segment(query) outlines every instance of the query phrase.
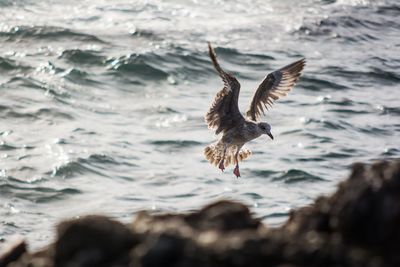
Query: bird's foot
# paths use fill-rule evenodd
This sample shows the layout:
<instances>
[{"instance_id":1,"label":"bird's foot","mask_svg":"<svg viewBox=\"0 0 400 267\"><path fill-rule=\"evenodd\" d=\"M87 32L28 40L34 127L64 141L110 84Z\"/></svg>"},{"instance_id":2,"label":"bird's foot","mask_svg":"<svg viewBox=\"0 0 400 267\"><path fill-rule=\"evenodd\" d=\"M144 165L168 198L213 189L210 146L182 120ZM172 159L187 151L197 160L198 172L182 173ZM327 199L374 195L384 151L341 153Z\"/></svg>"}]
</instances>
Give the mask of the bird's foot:
<instances>
[{"instance_id":1,"label":"bird's foot","mask_svg":"<svg viewBox=\"0 0 400 267\"><path fill-rule=\"evenodd\" d=\"M221 160L219 164L219 169L223 172L225 169L224 164L224 160Z\"/></svg>"},{"instance_id":2,"label":"bird's foot","mask_svg":"<svg viewBox=\"0 0 400 267\"><path fill-rule=\"evenodd\" d=\"M235 165L237 166L235 167L233 172L236 176L238 179L240 176L239 165Z\"/></svg>"}]
</instances>

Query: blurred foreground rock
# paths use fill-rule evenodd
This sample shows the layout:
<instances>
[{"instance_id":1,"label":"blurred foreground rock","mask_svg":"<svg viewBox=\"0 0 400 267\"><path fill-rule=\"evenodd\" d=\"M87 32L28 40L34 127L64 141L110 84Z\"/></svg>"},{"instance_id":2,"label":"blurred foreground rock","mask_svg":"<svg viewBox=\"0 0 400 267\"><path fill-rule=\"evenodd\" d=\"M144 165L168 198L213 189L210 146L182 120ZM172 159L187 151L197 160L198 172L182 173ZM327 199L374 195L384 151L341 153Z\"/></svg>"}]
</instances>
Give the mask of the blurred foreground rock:
<instances>
[{"instance_id":1,"label":"blurred foreground rock","mask_svg":"<svg viewBox=\"0 0 400 267\"><path fill-rule=\"evenodd\" d=\"M352 266L378 267L383 266L400 266L400 161L393 162L380 162L372 165L354 164L351 176L339 185L338 189L332 196L319 198L311 205L292 212L288 221L282 227L269 229L260 220L253 217L247 207L240 203L228 201L220 201L207 206L197 212L185 214L152 215L146 212L140 212L129 226L101 216L89 216L61 223L58 227L58 240L41 251L34 253L26 252L24 244L20 243L11 248L0 257L0 266L27 267L58 266L62 267L89 266L141 266L145 267L158 266L254 266L306 267L317 266L325 267Z\"/></svg>"}]
</instances>

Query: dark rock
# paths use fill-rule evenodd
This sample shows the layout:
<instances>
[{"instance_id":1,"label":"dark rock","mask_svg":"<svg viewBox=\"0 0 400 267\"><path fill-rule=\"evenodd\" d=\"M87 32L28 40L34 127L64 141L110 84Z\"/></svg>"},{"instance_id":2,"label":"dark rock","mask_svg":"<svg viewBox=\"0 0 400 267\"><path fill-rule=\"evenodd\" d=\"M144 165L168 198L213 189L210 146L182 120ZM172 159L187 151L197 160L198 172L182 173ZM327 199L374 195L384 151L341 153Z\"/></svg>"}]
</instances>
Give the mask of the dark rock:
<instances>
[{"instance_id":1,"label":"dark rock","mask_svg":"<svg viewBox=\"0 0 400 267\"><path fill-rule=\"evenodd\" d=\"M22 239L17 239L10 242L7 247L3 248L3 249L0 253L0 266L7 266L8 264L17 260L26 252L26 244L24 240Z\"/></svg>"},{"instance_id":2,"label":"dark rock","mask_svg":"<svg viewBox=\"0 0 400 267\"><path fill-rule=\"evenodd\" d=\"M80 266L106 266L127 265L129 261L129 253L135 244L135 239L133 234L125 225L102 216L89 216L78 219L64 222L59 225L57 229L58 233L58 238L54 246L54 260L55 266L63 267Z\"/></svg>"},{"instance_id":3,"label":"dark rock","mask_svg":"<svg viewBox=\"0 0 400 267\"><path fill-rule=\"evenodd\" d=\"M379 267L400 266L400 194L400 161L384 162L371 165L355 164L350 178L339 184L338 190L331 196L318 198L312 205L293 211L284 225L278 228L268 228L252 215L245 205L230 201L221 201L208 205L199 211L185 214L175 214L155 215L145 211L138 213L133 223L127 226L100 216L90 216L62 223L58 228L58 240L41 252L33 254L25 253L8 266L14 267L89 266L117 266L144 267L163 266L184 267L245 266L262 267L266 266L283 267L337 267L341 266L356 267Z\"/></svg>"},{"instance_id":4,"label":"dark rock","mask_svg":"<svg viewBox=\"0 0 400 267\"><path fill-rule=\"evenodd\" d=\"M218 262L217 259L221 255L213 255L214 243L218 241L218 237L225 238L224 232L234 238L228 238L228 240L238 239L236 241L232 241L228 244L234 244L240 241L240 232L244 232L243 237L247 237L247 232L252 231L257 231L258 227L263 228L260 220L252 218L249 209L244 205L240 203L229 201L219 201L205 207L199 211L187 214L179 215L175 214L159 215L152 215L146 212L141 212L136 218L132 225L132 231L140 234L141 241L139 246L134 250L132 255L137 266L187 266L192 265L197 266L204 266L203 262L210 267L213 261ZM217 257L214 261L211 257Z\"/></svg>"},{"instance_id":5,"label":"dark rock","mask_svg":"<svg viewBox=\"0 0 400 267\"><path fill-rule=\"evenodd\" d=\"M186 215L184 219L190 226L196 229L201 230L209 230L228 231L250 229L257 229L261 224L260 220L252 218L251 214L247 206L243 205L243 204L230 201L220 201L209 205L205 207L198 212Z\"/></svg>"},{"instance_id":6,"label":"dark rock","mask_svg":"<svg viewBox=\"0 0 400 267\"><path fill-rule=\"evenodd\" d=\"M374 254L374 261L382 257L389 266L400 266L400 227L400 173L400 161L390 162L383 161L372 165L354 164L352 173L348 179L340 184L338 190L330 197L319 198L313 206L300 209L293 213L287 224L283 228L291 231L296 235L302 235L306 232L315 231L319 234L325 233L331 236L335 234L338 239L342 239L342 245L357 247L357 252L352 252L347 256L351 258L364 257L363 253Z\"/></svg>"},{"instance_id":7,"label":"dark rock","mask_svg":"<svg viewBox=\"0 0 400 267\"><path fill-rule=\"evenodd\" d=\"M161 234L155 238L148 247L144 249L143 253L140 258L140 265L152 267L163 266L175 266L181 260L185 250L185 244L187 244L187 240L185 243L185 239L172 235L168 234ZM141 254L137 254L138 257Z\"/></svg>"}]
</instances>

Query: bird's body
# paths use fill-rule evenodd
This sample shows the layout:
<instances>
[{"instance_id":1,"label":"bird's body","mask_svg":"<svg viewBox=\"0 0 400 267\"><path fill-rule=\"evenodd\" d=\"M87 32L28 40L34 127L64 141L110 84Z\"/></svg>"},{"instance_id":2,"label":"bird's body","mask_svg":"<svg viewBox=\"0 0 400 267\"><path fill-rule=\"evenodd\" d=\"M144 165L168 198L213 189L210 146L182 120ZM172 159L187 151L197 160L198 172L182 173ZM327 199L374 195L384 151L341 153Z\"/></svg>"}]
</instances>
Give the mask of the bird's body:
<instances>
[{"instance_id":1,"label":"bird's body","mask_svg":"<svg viewBox=\"0 0 400 267\"><path fill-rule=\"evenodd\" d=\"M238 178L240 175L238 163L248 157L251 153L250 149L243 148L244 144L265 134L269 136L272 140L271 127L267 122L256 122L260 115L264 112L264 108L268 109L267 105L272 106L273 100L276 100L285 95L290 91L298 79L305 64L305 59L297 61L270 74L265 78L256 91L245 118L240 112L238 106L238 101L240 90L240 84L234 76L225 72L218 64L214 50L209 43L209 54L215 68L222 79L224 84L223 89L218 92L210 108L205 117L205 121L211 129L215 129L216 134L222 133L221 138L217 142L206 147L204 153L207 160L211 163L218 166L222 171L230 164L236 164L234 173Z\"/></svg>"},{"instance_id":2,"label":"bird's body","mask_svg":"<svg viewBox=\"0 0 400 267\"><path fill-rule=\"evenodd\" d=\"M261 136L262 134L259 130L258 132L258 127L257 123L248 120L244 120L243 122L227 130L222 136L221 140L225 143L229 143L233 145L243 146L246 143Z\"/></svg>"}]
</instances>

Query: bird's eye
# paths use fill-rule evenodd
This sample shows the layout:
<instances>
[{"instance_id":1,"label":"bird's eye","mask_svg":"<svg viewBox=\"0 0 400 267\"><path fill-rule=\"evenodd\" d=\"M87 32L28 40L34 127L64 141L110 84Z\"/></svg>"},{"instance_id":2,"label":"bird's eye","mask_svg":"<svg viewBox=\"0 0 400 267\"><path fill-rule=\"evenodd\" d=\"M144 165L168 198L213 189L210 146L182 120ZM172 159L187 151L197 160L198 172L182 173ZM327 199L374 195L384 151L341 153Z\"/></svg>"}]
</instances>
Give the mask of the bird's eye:
<instances>
[{"instance_id":1,"label":"bird's eye","mask_svg":"<svg viewBox=\"0 0 400 267\"><path fill-rule=\"evenodd\" d=\"M259 127L263 130L265 130L265 126L262 125Z\"/></svg>"}]
</instances>

